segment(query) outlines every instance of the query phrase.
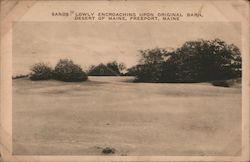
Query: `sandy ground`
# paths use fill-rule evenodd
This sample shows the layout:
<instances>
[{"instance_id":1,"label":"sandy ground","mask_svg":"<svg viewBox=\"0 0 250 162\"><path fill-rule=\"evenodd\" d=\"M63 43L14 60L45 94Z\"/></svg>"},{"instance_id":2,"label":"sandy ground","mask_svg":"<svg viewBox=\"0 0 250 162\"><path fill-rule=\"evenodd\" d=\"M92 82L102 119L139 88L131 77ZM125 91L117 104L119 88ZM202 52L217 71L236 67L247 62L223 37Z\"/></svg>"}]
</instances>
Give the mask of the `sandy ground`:
<instances>
[{"instance_id":1,"label":"sandy ground","mask_svg":"<svg viewBox=\"0 0 250 162\"><path fill-rule=\"evenodd\" d=\"M39 81L35 82L25 79L21 79L13 80L13 154L23 155L102 155L102 148L109 147L116 149L114 155L221 155L236 155L240 154L241 136L241 88L231 88L215 87L207 83L197 84L164 84L142 83L131 83L129 77L89 77L89 81L81 83L67 83L56 81Z\"/></svg>"}]
</instances>

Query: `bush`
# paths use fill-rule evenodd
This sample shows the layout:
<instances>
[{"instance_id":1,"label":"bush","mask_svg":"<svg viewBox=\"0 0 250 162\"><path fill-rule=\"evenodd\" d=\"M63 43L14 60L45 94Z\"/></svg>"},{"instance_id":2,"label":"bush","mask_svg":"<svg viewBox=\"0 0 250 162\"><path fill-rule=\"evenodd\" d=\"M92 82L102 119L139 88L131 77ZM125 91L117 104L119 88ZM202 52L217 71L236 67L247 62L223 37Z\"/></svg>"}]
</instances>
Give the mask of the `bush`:
<instances>
[{"instance_id":1,"label":"bush","mask_svg":"<svg viewBox=\"0 0 250 162\"><path fill-rule=\"evenodd\" d=\"M12 76L12 80L13 79L25 78L29 77L28 73L27 75L19 74L21 75Z\"/></svg>"},{"instance_id":2,"label":"bush","mask_svg":"<svg viewBox=\"0 0 250 162\"><path fill-rule=\"evenodd\" d=\"M38 63L34 65L33 65L30 70L32 71L30 77L30 79L35 81L38 80L47 80L52 78L52 69L48 64L44 63Z\"/></svg>"},{"instance_id":3,"label":"bush","mask_svg":"<svg viewBox=\"0 0 250 162\"><path fill-rule=\"evenodd\" d=\"M66 59L60 59L60 60L55 67L53 74L54 79L62 81L71 82L75 82L84 81L88 78L86 74L79 65L74 64L72 60Z\"/></svg>"},{"instance_id":4,"label":"bush","mask_svg":"<svg viewBox=\"0 0 250 162\"><path fill-rule=\"evenodd\" d=\"M226 87L230 87L231 85L229 82L225 81L213 81L212 84L213 86Z\"/></svg>"},{"instance_id":5,"label":"bush","mask_svg":"<svg viewBox=\"0 0 250 162\"><path fill-rule=\"evenodd\" d=\"M221 80L216 80L211 82L211 84L215 86L226 87L239 87L241 84L241 78L237 78L237 79Z\"/></svg>"},{"instance_id":6,"label":"bush","mask_svg":"<svg viewBox=\"0 0 250 162\"><path fill-rule=\"evenodd\" d=\"M113 148L107 147L103 149L102 152L104 154L114 154L115 153L115 149Z\"/></svg>"}]
</instances>

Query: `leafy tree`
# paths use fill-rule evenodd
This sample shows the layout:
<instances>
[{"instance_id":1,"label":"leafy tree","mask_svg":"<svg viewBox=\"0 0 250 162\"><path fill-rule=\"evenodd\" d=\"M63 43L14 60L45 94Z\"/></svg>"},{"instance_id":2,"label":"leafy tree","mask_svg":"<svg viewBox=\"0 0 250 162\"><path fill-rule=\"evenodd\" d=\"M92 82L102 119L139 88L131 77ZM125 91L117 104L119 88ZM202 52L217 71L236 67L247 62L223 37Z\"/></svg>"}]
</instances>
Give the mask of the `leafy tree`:
<instances>
[{"instance_id":1,"label":"leafy tree","mask_svg":"<svg viewBox=\"0 0 250 162\"><path fill-rule=\"evenodd\" d=\"M124 63L119 63L116 61L111 61L113 62L109 62L106 64L102 64L102 63L98 65L91 65L88 71L89 75L96 75L100 76L103 75L98 72L100 68L102 68L108 70L110 74L104 73L104 75L111 75L109 76L115 75L113 76L121 75L123 70L127 69L126 68L126 67Z\"/></svg>"},{"instance_id":2,"label":"leafy tree","mask_svg":"<svg viewBox=\"0 0 250 162\"><path fill-rule=\"evenodd\" d=\"M175 51L169 52L165 50L157 48L149 50L144 50L140 51L141 55L141 58L138 65L127 71L134 73L136 77L136 81L147 82L198 82L216 80L220 80L241 77L241 56L239 48L232 44L228 45L223 40L217 39L211 41L202 39L195 41L189 41L185 43L179 48L178 47Z\"/></svg>"},{"instance_id":3,"label":"leafy tree","mask_svg":"<svg viewBox=\"0 0 250 162\"><path fill-rule=\"evenodd\" d=\"M134 66L130 68L128 68L126 74L125 72L125 76L136 76L137 73L138 75L138 65L137 65L135 66Z\"/></svg>"},{"instance_id":4,"label":"leafy tree","mask_svg":"<svg viewBox=\"0 0 250 162\"><path fill-rule=\"evenodd\" d=\"M107 62L106 66L114 71L119 74L123 73L122 72L126 67L124 63L118 63L117 61L113 61L108 63Z\"/></svg>"},{"instance_id":5,"label":"leafy tree","mask_svg":"<svg viewBox=\"0 0 250 162\"><path fill-rule=\"evenodd\" d=\"M118 66L119 72L122 73L122 71L126 69L126 65L123 63L119 63Z\"/></svg>"},{"instance_id":6,"label":"leafy tree","mask_svg":"<svg viewBox=\"0 0 250 162\"><path fill-rule=\"evenodd\" d=\"M60 59L56 66L55 65L54 74L54 78L58 80L69 82L73 82L84 81L88 79L87 75L82 69L79 65L75 64L74 63L72 60L66 59Z\"/></svg>"},{"instance_id":7,"label":"leafy tree","mask_svg":"<svg viewBox=\"0 0 250 162\"><path fill-rule=\"evenodd\" d=\"M41 62L36 64L35 64L29 69L32 71L30 75L30 79L35 81L38 80L47 80L52 78L52 71L53 71L51 67L46 63Z\"/></svg>"},{"instance_id":8,"label":"leafy tree","mask_svg":"<svg viewBox=\"0 0 250 162\"><path fill-rule=\"evenodd\" d=\"M161 63L168 58L170 54L169 53L168 51L162 48L156 48L152 49L142 50L139 51L141 56L140 60L139 61L140 64L156 64Z\"/></svg>"},{"instance_id":9,"label":"leafy tree","mask_svg":"<svg viewBox=\"0 0 250 162\"><path fill-rule=\"evenodd\" d=\"M241 56L240 51L234 44L228 45L219 39L217 39L210 41L206 40L190 41L185 43L182 47L177 49L168 61L170 65L171 63L175 68L173 72L176 73L175 80L178 81L190 82L215 80L235 78L241 76Z\"/></svg>"}]
</instances>

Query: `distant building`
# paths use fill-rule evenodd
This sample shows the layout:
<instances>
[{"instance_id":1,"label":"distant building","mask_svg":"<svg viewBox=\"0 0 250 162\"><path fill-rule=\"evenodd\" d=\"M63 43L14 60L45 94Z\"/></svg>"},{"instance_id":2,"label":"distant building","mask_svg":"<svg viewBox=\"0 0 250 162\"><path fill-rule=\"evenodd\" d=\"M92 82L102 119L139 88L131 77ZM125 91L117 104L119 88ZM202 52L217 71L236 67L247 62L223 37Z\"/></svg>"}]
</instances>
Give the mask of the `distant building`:
<instances>
[{"instance_id":1,"label":"distant building","mask_svg":"<svg viewBox=\"0 0 250 162\"><path fill-rule=\"evenodd\" d=\"M99 64L99 65L94 67L91 69L90 70L88 73L89 76L118 76L121 74L119 74L113 70L109 68L105 65L103 64Z\"/></svg>"}]
</instances>

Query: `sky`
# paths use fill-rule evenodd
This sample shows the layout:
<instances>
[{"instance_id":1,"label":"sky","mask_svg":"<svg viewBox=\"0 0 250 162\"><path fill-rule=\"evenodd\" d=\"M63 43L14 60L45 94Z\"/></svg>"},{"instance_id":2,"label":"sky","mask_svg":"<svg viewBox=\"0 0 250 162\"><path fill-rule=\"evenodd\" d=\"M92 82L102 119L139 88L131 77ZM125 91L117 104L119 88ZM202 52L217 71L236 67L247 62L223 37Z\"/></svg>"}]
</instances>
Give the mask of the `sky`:
<instances>
[{"instance_id":1,"label":"sky","mask_svg":"<svg viewBox=\"0 0 250 162\"><path fill-rule=\"evenodd\" d=\"M106 63L114 60L125 63L128 68L138 63L139 57L139 50L155 48L156 47L170 49L179 47L187 41L201 39L211 40L217 38L223 40L229 44L233 43L240 48L241 44L241 27L239 23L215 22L173 22L171 23L161 22L80 22L18 22L13 25L12 40L13 75L26 74L30 72L29 69L33 64L40 62L46 62L53 66L59 61L57 60L66 58L71 59L76 63L81 65L85 71L91 65L95 65L101 63Z\"/></svg>"}]
</instances>

